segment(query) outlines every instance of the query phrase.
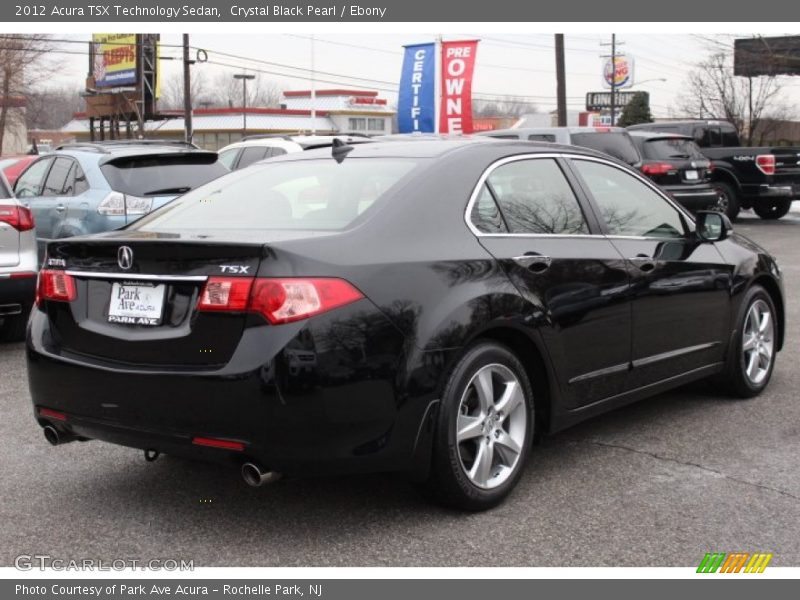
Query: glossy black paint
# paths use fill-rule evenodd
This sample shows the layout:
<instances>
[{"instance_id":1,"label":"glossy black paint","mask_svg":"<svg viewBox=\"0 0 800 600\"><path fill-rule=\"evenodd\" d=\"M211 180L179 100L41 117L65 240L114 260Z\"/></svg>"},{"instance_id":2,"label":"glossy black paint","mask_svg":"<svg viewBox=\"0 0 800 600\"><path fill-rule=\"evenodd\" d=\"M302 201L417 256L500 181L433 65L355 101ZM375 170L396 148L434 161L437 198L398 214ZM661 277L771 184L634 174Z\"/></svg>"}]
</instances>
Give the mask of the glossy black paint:
<instances>
[{"instance_id":1,"label":"glossy black paint","mask_svg":"<svg viewBox=\"0 0 800 600\"><path fill-rule=\"evenodd\" d=\"M569 175L591 230L584 236L477 236L465 222L465 209L484 170L497 160L522 154L579 155L610 161L600 154L571 147L509 141L460 139L357 145L346 160L383 156L414 156L421 164L370 217L345 231L328 233L248 231L232 236L219 231L155 233L130 229L50 243L47 258L62 261L78 280L78 300L69 304L50 302L32 314L27 345L28 369L33 405L67 412L68 421L51 423L80 436L166 452L234 462L257 460L270 469L295 473L392 470L426 474L431 450L431 419L454 360L475 340L488 337L510 346L531 371L541 429L554 431L611 408L720 370L735 327L732 320L743 291L757 280L767 287L779 308L783 306L780 272L769 254L737 234L713 245L690 234L682 240L623 239L605 235L592 199ZM169 284L178 315L149 330L108 324L100 307L107 303L109 280L81 276L80 272L119 274L115 252L124 243L135 250L134 274L201 276L219 275L219 266L235 258L256 268L258 276L330 276L348 279L366 298L301 322L272 326L257 315L195 313L199 284ZM244 452L201 448L190 443L193 435L245 442ZM551 257L549 268L540 273L513 258L537 254ZM325 150L300 153L269 162L309 160L329 155Z\"/></svg>"}]
</instances>

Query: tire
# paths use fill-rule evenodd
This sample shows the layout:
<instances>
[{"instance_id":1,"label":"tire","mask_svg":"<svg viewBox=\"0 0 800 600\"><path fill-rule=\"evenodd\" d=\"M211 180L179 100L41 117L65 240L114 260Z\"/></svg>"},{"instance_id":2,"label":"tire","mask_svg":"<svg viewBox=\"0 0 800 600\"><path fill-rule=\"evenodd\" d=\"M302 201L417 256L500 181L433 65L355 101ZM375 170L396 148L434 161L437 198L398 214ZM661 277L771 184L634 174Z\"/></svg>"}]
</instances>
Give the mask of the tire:
<instances>
[{"instance_id":1,"label":"tire","mask_svg":"<svg viewBox=\"0 0 800 600\"><path fill-rule=\"evenodd\" d=\"M720 383L734 396L745 398L755 397L763 391L769 383L774 367L777 350L777 327L776 318L777 314L773 301L765 289L758 285L754 285L745 293L736 323L736 331L732 345L728 353L724 370L715 380ZM763 330L754 328L756 321L763 323L763 314L769 312L768 324ZM756 360L756 368L750 369L751 359ZM745 350L745 344L753 346L750 350ZM768 353L768 360L764 357Z\"/></svg>"},{"instance_id":2,"label":"tire","mask_svg":"<svg viewBox=\"0 0 800 600\"><path fill-rule=\"evenodd\" d=\"M740 203L737 190L729 184L724 182L715 182L715 188L719 195L717 204L714 210L726 214L732 222L736 220L741 209Z\"/></svg>"},{"instance_id":3,"label":"tire","mask_svg":"<svg viewBox=\"0 0 800 600\"><path fill-rule=\"evenodd\" d=\"M0 327L0 340L7 342L16 342L24 340L26 332L27 323L30 312L30 308L25 308L21 314L8 317L5 317Z\"/></svg>"},{"instance_id":4,"label":"tire","mask_svg":"<svg viewBox=\"0 0 800 600\"><path fill-rule=\"evenodd\" d=\"M469 348L454 368L445 387L437 417L434 439L431 474L425 486L430 496L442 504L464 510L479 511L494 507L507 496L518 482L530 453L534 429L533 390L523 364L507 347L491 342L481 342ZM503 398L513 401L513 408L509 409ZM457 429L460 424L462 431L460 437ZM479 389L490 393L479 393Z\"/></svg>"},{"instance_id":5,"label":"tire","mask_svg":"<svg viewBox=\"0 0 800 600\"><path fill-rule=\"evenodd\" d=\"M753 208L754 212L761 218L767 220L776 220L786 215L789 212L793 199L777 199L773 200L759 201Z\"/></svg>"}]
</instances>

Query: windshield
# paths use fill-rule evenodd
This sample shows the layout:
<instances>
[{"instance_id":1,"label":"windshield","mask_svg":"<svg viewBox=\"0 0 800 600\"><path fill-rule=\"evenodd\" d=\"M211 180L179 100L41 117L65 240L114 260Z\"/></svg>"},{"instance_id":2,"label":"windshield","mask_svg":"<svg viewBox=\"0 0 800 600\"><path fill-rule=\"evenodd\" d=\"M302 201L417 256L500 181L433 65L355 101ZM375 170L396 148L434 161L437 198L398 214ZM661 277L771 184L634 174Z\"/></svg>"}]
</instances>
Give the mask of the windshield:
<instances>
[{"instance_id":1,"label":"windshield","mask_svg":"<svg viewBox=\"0 0 800 600\"><path fill-rule=\"evenodd\" d=\"M673 159L677 158L690 159L704 159L705 157L700 151L695 142L689 139L681 138L662 138L658 139L648 140L644 145L643 151L646 158L653 159Z\"/></svg>"},{"instance_id":2,"label":"windshield","mask_svg":"<svg viewBox=\"0 0 800 600\"><path fill-rule=\"evenodd\" d=\"M590 148L607 154L616 158L628 164L635 164L640 162L640 156L633 142L626 133L608 132L598 132L593 131L572 134L571 140L574 145Z\"/></svg>"},{"instance_id":3,"label":"windshield","mask_svg":"<svg viewBox=\"0 0 800 600\"><path fill-rule=\"evenodd\" d=\"M128 195L143 197L162 195L179 195L202 185L228 172L227 168L217 161L215 154L198 153L191 154L146 155L118 158L101 166L101 170L113 190Z\"/></svg>"},{"instance_id":4,"label":"windshield","mask_svg":"<svg viewBox=\"0 0 800 600\"><path fill-rule=\"evenodd\" d=\"M338 163L330 158L321 159L259 164L230 174L189 193L139 221L133 228L151 232L181 229L226 230L234 229L309 230L342 230L403 180L420 161L407 159L351 158Z\"/></svg>"}]
</instances>

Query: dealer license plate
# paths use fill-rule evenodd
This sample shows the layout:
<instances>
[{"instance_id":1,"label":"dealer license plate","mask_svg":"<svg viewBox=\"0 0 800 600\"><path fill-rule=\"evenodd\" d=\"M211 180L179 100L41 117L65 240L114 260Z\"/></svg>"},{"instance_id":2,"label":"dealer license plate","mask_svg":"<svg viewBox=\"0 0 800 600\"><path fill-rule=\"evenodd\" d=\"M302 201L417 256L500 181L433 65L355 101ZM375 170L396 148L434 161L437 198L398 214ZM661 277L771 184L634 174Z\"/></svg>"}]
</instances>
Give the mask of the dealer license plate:
<instances>
[{"instance_id":1,"label":"dealer license plate","mask_svg":"<svg viewBox=\"0 0 800 600\"><path fill-rule=\"evenodd\" d=\"M142 283L114 282L112 286L108 317L108 322L135 325L156 326L161 323L165 293L165 285L161 284L157 285Z\"/></svg>"},{"instance_id":2,"label":"dealer license plate","mask_svg":"<svg viewBox=\"0 0 800 600\"><path fill-rule=\"evenodd\" d=\"M685 178L688 180L697 180L698 178L698 172L695 170L689 170L685 171Z\"/></svg>"}]
</instances>

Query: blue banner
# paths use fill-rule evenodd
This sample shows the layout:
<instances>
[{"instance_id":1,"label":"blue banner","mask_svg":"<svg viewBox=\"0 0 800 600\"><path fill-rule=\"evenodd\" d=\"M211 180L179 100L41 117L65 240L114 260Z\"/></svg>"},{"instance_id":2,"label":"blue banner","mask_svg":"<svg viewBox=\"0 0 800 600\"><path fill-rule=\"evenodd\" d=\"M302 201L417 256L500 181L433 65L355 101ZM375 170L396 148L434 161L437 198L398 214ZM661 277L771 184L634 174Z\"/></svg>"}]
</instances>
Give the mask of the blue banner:
<instances>
[{"instance_id":1,"label":"blue banner","mask_svg":"<svg viewBox=\"0 0 800 600\"><path fill-rule=\"evenodd\" d=\"M435 132L435 43L405 46L405 53L400 83L398 103L398 128L400 133L425 132Z\"/></svg>"}]
</instances>

